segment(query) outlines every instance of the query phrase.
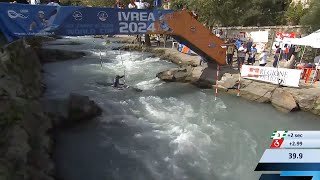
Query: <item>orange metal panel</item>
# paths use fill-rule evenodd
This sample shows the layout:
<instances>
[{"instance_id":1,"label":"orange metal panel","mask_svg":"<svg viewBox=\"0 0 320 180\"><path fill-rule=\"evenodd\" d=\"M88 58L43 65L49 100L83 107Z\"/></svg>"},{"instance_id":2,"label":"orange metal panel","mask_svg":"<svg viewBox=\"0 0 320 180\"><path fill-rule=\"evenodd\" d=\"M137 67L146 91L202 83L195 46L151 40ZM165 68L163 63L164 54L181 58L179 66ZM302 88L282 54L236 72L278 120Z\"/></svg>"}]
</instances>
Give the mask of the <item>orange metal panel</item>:
<instances>
[{"instance_id":1,"label":"orange metal panel","mask_svg":"<svg viewBox=\"0 0 320 180\"><path fill-rule=\"evenodd\" d=\"M170 35L177 36L186 42L188 42L184 44L191 49L199 54L204 53L208 57L215 61L221 65L226 65L226 49L222 48L221 45L224 44L223 40L212 34L210 30L204 26L194 18L192 16L189 12L183 10L175 12L164 15L161 19L155 23L155 32L148 31L149 34L166 34ZM160 26L161 22L163 25L167 23L169 27L165 28L167 26ZM198 53L199 50L203 52Z\"/></svg>"}]
</instances>

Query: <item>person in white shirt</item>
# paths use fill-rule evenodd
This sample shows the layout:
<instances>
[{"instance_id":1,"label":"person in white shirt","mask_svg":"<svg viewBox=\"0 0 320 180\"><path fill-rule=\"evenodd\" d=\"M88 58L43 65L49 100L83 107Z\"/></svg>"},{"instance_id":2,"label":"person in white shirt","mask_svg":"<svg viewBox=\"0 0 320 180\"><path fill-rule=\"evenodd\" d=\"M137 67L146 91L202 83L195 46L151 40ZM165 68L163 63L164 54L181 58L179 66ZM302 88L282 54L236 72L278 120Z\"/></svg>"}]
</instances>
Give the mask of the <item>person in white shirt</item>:
<instances>
[{"instance_id":1,"label":"person in white shirt","mask_svg":"<svg viewBox=\"0 0 320 180\"><path fill-rule=\"evenodd\" d=\"M160 35L158 35L156 36L157 46L160 46Z\"/></svg>"},{"instance_id":2,"label":"person in white shirt","mask_svg":"<svg viewBox=\"0 0 320 180\"><path fill-rule=\"evenodd\" d=\"M137 7L135 0L131 0L128 6L129 9L136 9Z\"/></svg>"},{"instance_id":3,"label":"person in white shirt","mask_svg":"<svg viewBox=\"0 0 320 180\"><path fill-rule=\"evenodd\" d=\"M47 4L49 6L61 6L59 5L57 0L51 0L52 1Z\"/></svg>"},{"instance_id":4,"label":"person in white shirt","mask_svg":"<svg viewBox=\"0 0 320 180\"><path fill-rule=\"evenodd\" d=\"M259 57L259 66L265 66L267 63L267 59L269 55L267 50L265 49L263 49L263 50Z\"/></svg>"},{"instance_id":5,"label":"person in white shirt","mask_svg":"<svg viewBox=\"0 0 320 180\"><path fill-rule=\"evenodd\" d=\"M244 63L247 50L245 46L244 47L244 43L241 43L241 45L238 50L237 53L238 57L237 62L238 60L238 70L240 70L240 68Z\"/></svg>"},{"instance_id":6,"label":"person in white shirt","mask_svg":"<svg viewBox=\"0 0 320 180\"><path fill-rule=\"evenodd\" d=\"M137 4L137 9L145 9L149 7L149 3L145 2L143 1L145 0L139 0L139 2L135 2L136 6Z\"/></svg>"},{"instance_id":7,"label":"person in white shirt","mask_svg":"<svg viewBox=\"0 0 320 180\"><path fill-rule=\"evenodd\" d=\"M31 0L30 3L30 4L35 5L36 5L40 4L40 0Z\"/></svg>"}]
</instances>

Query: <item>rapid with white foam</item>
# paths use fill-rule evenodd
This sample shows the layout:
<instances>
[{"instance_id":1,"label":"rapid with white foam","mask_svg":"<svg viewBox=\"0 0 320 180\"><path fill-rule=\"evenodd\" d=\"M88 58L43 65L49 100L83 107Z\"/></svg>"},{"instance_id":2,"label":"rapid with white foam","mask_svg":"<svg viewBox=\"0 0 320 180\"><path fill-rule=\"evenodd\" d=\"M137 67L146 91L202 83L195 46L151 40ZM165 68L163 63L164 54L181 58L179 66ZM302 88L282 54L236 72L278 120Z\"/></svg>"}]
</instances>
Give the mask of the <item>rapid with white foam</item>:
<instances>
[{"instance_id":1,"label":"rapid with white foam","mask_svg":"<svg viewBox=\"0 0 320 180\"><path fill-rule=\"evenodd\" d=\"M114 180L152 180L213 180L256 180L260 175L253 171L263 152L269 146L271 133L276 129L290 130L295 129L315 129L320 123L313 121L315 117L304 113L299 113L292 115L286 115L278 112L268 105L247 102L236 97L221 94L215 102L213 90L201 90L189 84L175 83L165 83L156 78L157 73L177 66L166 61L155 58L150 54L137 52L114 51L109 47L102 49L90 49L94 54L77 61L69 61L46 64L43 69L51 75L45 77L47 86L46 97L55 98L67 97L70 92L75 92L87 95L98 103L104 110L103 116L72 129L58 131L55 155L57 165L58 177L67 180L99 180L103 179ZM117 75L126 75L125 81L128 85L144 91L138 92L129 88L121 91L111 87L112 79ZM88 47L82 46L84 50L92 48L92 39L84 39L80 41L86 43Z\"/></svg>"}]
</instances>

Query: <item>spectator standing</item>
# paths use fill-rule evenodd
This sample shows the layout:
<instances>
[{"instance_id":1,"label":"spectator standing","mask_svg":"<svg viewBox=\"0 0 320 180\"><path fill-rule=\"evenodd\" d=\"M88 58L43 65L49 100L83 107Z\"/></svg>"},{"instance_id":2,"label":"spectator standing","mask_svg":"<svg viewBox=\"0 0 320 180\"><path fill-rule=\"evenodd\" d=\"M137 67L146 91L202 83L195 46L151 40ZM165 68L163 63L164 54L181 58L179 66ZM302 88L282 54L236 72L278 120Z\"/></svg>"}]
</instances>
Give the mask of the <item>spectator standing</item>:
<instances>
[{"instance_id":1,"label":"spectator standing","mask_svg":"<svg viewBox=\"0 0 320 180\"><path fill-rule=\"evenodd\" d=\"M234 52L235 52L235 48L236 48L234 44L229 44L227 46L227 63L232 67ZM230 43L230 41L228 42Z\"/></svg>"},{"instance_id":2,"label":"spectator standing","mask_svg":"<svg viewBox=\"0 0 320 180\"><path fill-rule=\"evenodd\" d=\"M30 4L35 5L36 5L40 4L40 0L31 0L30 3Z\"/></svg>"},{"instance_id":3,"label":"spectator standing","mask_svg":"<svg viewBox=\"0 0 320 180\"><path fill-rule=\"evenodd\" d=\"M159 8L162 7L162 0L155 0L153 1L153 5L155 8Z\"/></svg>"},{"instance_id":4,"label":"spectator standing","mask_svg":"<svg viewBox=\"0 0 320 180\"><path fill-rule=\"evenodd\" d=\"M160 44L160 35L157 35L156 38L157 45L159 48Z\"/></svg>"},{"instance_id":5,"label":"spectator standing","mask_svg":"<svg viewBox=\"0 0 320 180\"><path fill-rule=\"evenodd\" d=\"M139 2L135 2L136 6L137 4L137 9L146 9L151 5L149 3L145 2L143 1L145 0L139 0Z\"/></svg>"},{"instance_id":6,"label":"spectator standing","mask_svg":"<svg viewBox=\"0 0 320 180\"><path fill-rule=\"evenodd\" d=\"M193 18L198 19L198 15L195 10L192 10L191 14Z\"/></svg>"},{"instance_id":7,"label":"spectator standing","mask_svg":"<svg viewBox=\"0 0 320 180\"><path fill-rule=\"evenodd\" d=\"M291 59L292 54L296 51L295 50L296 46L295 45L291 45L288 52L288 59Z\"/></svg>"},{"instance_id":8,"label":"spectator standing","mask_svg":"<svg viewBox=\"0 0 320 180\"><path fill-rule=\"evenodd\" d=\"M237 49L239 49L241 45L242 42L241 42L240 38L237 38L236 42L235 40L235 45Z\"/></svg>"},{"instance_id":9,"label":"spectator standing","mask_svg":"<svg viewBox=\"0 0 320 180\"><path fill-rule=\"evenodd\" d=\"M241 43L241 45L238 50L238 60L237 58L238 64L238 69L239 71L241 67L244 63L247 50L244 43Z\"/></svg>"},{"instance_id":10,"label":"spectator standing","mask_svg":"<svg viewBox=\"0 0 320 180\"><path fill-rule=\"evenodd\" d=\"M285 43L283 52L284 58L287 62L288 59L288 57L289 49L288 44L286 44Z\"/></svg>"},{"instance_id":11,"label":"spectator standing","mask_svg":"<svg viewBox=\"0 0 320 180\"><path fill-rule=\"evenodd\" d=\"M47 4L49 6L60 6L57 0L50 0L52 1Z\"/></svg>"},{"instance_id":12,"label":"spectator standing","mask_svg":"<svg viewBox=\"0 0 320 180\"><path fill-rule=\"evenodd\" d=\"M114 7L115 8L122 9L126 8L125 7L123 3L122 0L116 0Z\"/></svg>"},{"instance_id":13,"label":"spectator standing","mask_svg":"<svg viewBox=\"0 0 320 180\"><path fill-rule=\"evenodd\" d=\"M253 44L249 52L248 62L248 66L251 62L252 66L255 62L255 58L257 51L256 46L257 45Z\"/></svg>"},{"instance_id":14,"label":"spectator standing","mask_svg":"<svg viewBox=\"0 0 320 180\"><path fill-rule=\"evenodd\" d=\"M137 5L135 4L135 0L131 0L128 6L129 9L137 9Z\"/></svg>"},{"instance_id":15,"label":"spectator standing","mask_svg":"<svg viewBox=\"0 0 320 180\"><path fill-rule=\"evenodd\" d=\"M252 40L249 38L248 37L247 41L246 45L247 44L248 51L249 53L253 44Z\"/></svg>"},{"instance_id":16,"label":"spectator standing","mask_svg":"<svg viewBox=\"0 0 320 180\"><path fill-rule=\"evenodd\" d=\"M268 56L269 55L267 50L265 49L263 49L263 50L259 57L259 66L265 66L267 64L267 60Z\"/></svg>"},{"instance_id":17,"label":"spectator standing","mask_svg":"<svg viewBox=\"0 0 320 180\"><path fill-rule=\"evenodd\" d=\"M275 53L274 58L273 67L277 67L278 65L278 63L281 57L280 58L281 54L281 50L280 45L276 45L275 47L277 48Z\"/></svg>"}]
</instances>

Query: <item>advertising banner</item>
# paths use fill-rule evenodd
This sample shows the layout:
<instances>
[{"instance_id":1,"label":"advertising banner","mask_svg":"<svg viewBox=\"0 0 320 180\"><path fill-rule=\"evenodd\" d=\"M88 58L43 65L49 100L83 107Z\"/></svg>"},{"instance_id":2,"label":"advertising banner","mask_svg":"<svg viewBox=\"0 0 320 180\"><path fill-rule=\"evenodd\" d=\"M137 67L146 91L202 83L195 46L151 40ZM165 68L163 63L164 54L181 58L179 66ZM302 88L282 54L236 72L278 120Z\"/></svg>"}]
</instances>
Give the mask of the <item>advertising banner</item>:
<instances>
[{"instance_id":1,"label":"advertising banner","mask_svg":"<svg viewBox=\"0 0 320 180\"><path fill-rule=\"evenodd\" d=\"M276 40L279 40L280 41L284 39L285 38L296 38L301 36L297 33L293 32L277 32L276 35Z\"/></svg>"},{"instance_id":2,"label":"advertising banner","mask_svg":"<svg viewBox=\"0 0 320 180\"><path fill-rule=\"evenodd\" d=\"M260 81L267 82L274 84L278 84L284 86L295 87L299 87L300 76L302 71L302 70L293 69L277 68L269 67L253 66L243 65L241 71L241 77L248 79L256 80Z\"/></svg>"},{"instance_id":3,"label":"advertising banner","mask_svg":"<svg viewBox=\"0 0 320 180\"><path fill-rule=\"evenodd\" d=\"M267 43L269 39L268 38L269 32L267 31L253 31L255 32L250 32L250 38L251 38L253 42L258 43Z\"/></svg>"},{"instance_id":4,"label":"advertising banner","mask_svg":"<svg viewBox=\"0 0 320 180\"><path fill-rule=\"evenodd\" d=\"M64 36L100 35L113 34L143 34L148 31L153 32L157 31L154 26L155 22L159 20L161 25L158 28L168 28L163 15L173 12L169 10L148 10L104 8L98 8L74 6L57 6L35 5L0 3L0 30L2 31L9 41L11 41L20 37L29 36L59 35Z\"/></svg>"}]
</instances>

